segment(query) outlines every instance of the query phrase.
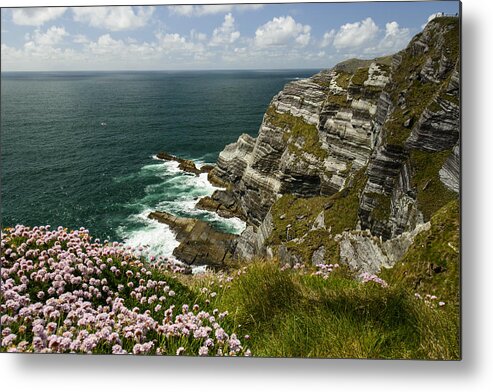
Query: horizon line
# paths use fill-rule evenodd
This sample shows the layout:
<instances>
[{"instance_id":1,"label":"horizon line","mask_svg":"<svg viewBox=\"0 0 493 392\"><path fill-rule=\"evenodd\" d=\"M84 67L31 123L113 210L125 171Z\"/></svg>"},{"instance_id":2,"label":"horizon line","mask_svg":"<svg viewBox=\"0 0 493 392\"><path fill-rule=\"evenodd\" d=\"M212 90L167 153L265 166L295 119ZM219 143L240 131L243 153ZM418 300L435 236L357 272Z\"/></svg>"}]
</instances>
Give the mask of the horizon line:
<instances>
[{"instance_id":1,"label":"horizon line","mask_svg":"<svg viewBox=\"0 0 493 392\"><path fill-rule=\"evenodd\" d=\"M231 69L227 68L207 69L155 69L133 70L130 69L126 70L125 69L121 70L116 69L114 70L7 70L5 71L0 69L0 73L31 73L38 72L36 73L47 72L45 73L53 72L51 73L58 72L194 72L201 71L199 72L216 71L287 71L310 70L316 70L329 69L333 67L331 67L324 67L302 68L245 68Z\"/></svg>"}]
</instances>

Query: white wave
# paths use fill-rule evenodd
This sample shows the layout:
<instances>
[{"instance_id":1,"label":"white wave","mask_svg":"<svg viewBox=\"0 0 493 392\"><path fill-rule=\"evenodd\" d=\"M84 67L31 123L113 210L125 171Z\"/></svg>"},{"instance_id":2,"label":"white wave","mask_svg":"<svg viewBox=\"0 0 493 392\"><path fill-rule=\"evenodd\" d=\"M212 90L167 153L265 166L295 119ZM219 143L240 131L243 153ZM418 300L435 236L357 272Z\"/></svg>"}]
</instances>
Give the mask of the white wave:
<instances>
[{"instance_id":1,"label":"white wave","mask_svg":"<svg viewBox=\"0 0 493 392\"><path fill-rule=\"evenodd\" d=\"M158 222L147 217L150 212L158 210L169 212L175 215L195 217L215 225L231 233L240 234L246 227L246 223L237 218L222 218L217 213L197 209L196 204L200 198L211 195L220 188L214 186L207 180L207 173L202 173L198 176L191 175L180 170L178 162L161 160L155 156L151 157L160 162L143 166L140 171L140 175L152 175L164 180L159 183L146 186L145 191L146 195L133 205L141 209L139 213L128 217L130 227L134 226L138 228L130 229L123 227L119 228L120 234L124 241L125 245L138 249L142 248L141 253L147 256L155 256L172 257L172 252L179 244L169 226ZM195 161L199 167L206 163L202 161Z\"/></svg>"},{"instance_id":2,"label":"white wave","mask_svg":"<svg viewBox=\"0 0 493 392\"><path fill-rule=\"evenodd\" d=\"M171 257L173 251L179 244L174 233L171 230L168 225L162 224L146 216L153 210L147 209L139 214L134 215L128 218L143 224L140 228L131 230L125 233L122 228L120 230L121 234L124 239L124 244L138 250L142 255L149 256L158 256Z\"/></svg>"},{"instance_id":3,"label":"white wave","mask_svg":"<svg viewBox=\"0 0 493 392\"><path fill-rule=\"evenodd\" d=\"M192 270L192 274L195 275L199 274L203 274L207 272L208 272L208 267L206 265L202 265L202 266L193 267Z\"/></svg>"}]
</instances>

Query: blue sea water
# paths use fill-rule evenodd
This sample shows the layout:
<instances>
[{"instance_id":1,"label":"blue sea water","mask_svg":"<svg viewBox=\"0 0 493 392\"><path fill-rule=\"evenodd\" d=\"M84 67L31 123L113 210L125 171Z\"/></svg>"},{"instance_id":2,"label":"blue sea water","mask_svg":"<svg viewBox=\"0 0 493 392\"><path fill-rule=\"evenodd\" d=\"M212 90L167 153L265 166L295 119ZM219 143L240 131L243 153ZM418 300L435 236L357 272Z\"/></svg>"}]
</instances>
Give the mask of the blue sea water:
<instances>
[{"instance_id":1,"label":"blue sea water","mask_svg":"<svg viewBox=\"0 0 493 392\"><path fill-rule=\"evenodd\" d=\"M162 210L182 216L196 217L207 221L220 230L239 234L245 225L239 220L221 218L215 214L194 209L197 199L214 192L205 175L197 177L181 172L175 163L156 160L155 153L164 151L202 163L213 163L224 146L235 141L241 133L256 134L269 101L291 79L313 75L317 70L294 70L290 71L212 71L190 72L75 72L53 73L1 73L1 218L3 227L18 224L63 226L73 229L84 227L89 229L94 237L125 242L133 246L148 245L152 253L166 255L178 244L168 227L146 218L149 211Z\"/></svg>"}]
</instances>

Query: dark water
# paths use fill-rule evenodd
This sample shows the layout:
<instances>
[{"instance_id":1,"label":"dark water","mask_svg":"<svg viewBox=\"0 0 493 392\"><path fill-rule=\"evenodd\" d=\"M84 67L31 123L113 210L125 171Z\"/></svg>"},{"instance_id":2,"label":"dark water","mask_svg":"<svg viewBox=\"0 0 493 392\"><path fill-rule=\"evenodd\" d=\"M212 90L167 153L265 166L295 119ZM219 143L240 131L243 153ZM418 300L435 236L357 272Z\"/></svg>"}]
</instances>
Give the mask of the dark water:
<instances>
[{"instance_id":1,"label":"dark water","mask_svg":"<svg viewBox=\"0 0 493 392\"><path fill-rule=\"evenodd\" d=\"M243 71L112 73L2 73L1 86L1 200L2 226L17 224L64 226L70 228L87 227L95 237L114 240L125 240L131 244L146 243L155 247L154 251L167 253L174 246L173 237L167 228L147 219L146 214L153 209L166 210L180 215L200 217L225 230L233 232L242 231L241 221L220 219L217 215L195 210L195 199L214 191L204 176L197 178L181 173L174 164L155 160L151 157L161 150L201 162L214 162L225 145L235 141L242 132L256 136L264 112L271 98L291 79L313 75L314 70L298 71Z\"/></svg>"}]
</instances>

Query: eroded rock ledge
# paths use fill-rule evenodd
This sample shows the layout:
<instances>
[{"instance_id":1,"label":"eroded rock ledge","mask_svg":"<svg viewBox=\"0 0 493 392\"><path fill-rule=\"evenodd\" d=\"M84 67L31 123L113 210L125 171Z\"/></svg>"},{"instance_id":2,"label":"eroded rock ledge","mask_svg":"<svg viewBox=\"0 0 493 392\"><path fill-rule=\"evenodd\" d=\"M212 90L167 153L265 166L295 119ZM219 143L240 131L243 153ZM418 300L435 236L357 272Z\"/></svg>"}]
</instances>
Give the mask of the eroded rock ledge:
<instances>
[{"instance_id":1,"label":"eroded rock ledge","mask_svg":"<svg viewBox=\"0 0 493 392\"><path fill-rule=\"evenodd\" d=\"M195 266L206 265L212 268L217 269L224 268L227 262L232 256L235 250L237 235L225 233L216 230L207 223L197 219L177 217L171 214L160 211L150 212L148 217L169 226L171 230L175 233L180 245L173 250L173 255L186 264Z\"/></svg>"},{"instance_id":2,"label":"eroded rock ledge","mask_svg":"<svg viewBox=\"0 0 493 392\"><path fill-rule=\"evenodd\" d=\"M165 152L160 152L156 155L158 159L169 161L174 161L179 163L179 169L189 173L194 174L197 176L202 173L208 173L212 170L214 166L210 165L203 165L200 169L196 167L195 163L191 160L181 158L170 154Z\"/></svg>"}]
</instances>

